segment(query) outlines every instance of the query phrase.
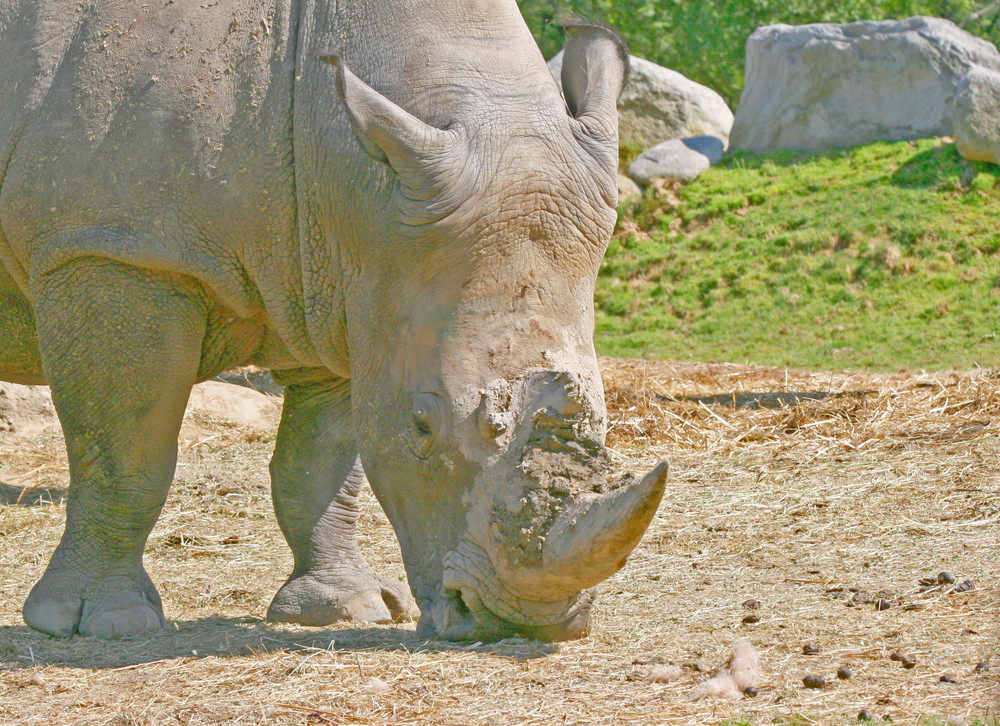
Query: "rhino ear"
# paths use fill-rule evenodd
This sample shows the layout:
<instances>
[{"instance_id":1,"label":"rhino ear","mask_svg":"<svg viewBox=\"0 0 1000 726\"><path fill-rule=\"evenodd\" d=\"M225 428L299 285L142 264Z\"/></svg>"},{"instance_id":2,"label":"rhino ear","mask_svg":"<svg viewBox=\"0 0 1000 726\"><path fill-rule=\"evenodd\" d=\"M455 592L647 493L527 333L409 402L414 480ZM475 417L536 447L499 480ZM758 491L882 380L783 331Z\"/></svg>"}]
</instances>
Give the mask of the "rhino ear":
<instances>
[{"instance_id":1,"label":"rhino ear","mask_svg":"<svg viewBox=\"0 0 1000 726\"><path fill-rule=\"evenodd\" d=\"M629 54L626 44L614 30L600 25L580 22L565 24L567 42L564 51L561 75L561 83L570 112L596 140L617 145L618 120L617 113L617 102L628 76Z\"/></svg>"},{"instance_id":2,"label":"rhino ear","mask_svg":"<svg viewBox=\"0 0 1000 726\"><path fill-rule=\"evenodd\" d=\"M455 146L455 134L429 125L418 119L364 83L348 69L337 52L320 56L337 69L337 87L356 135L366 152L375 159L389 165L408 183L413 184L425 173L427 162L448 156L451 148Z\"/></svg>"}]
</instances>

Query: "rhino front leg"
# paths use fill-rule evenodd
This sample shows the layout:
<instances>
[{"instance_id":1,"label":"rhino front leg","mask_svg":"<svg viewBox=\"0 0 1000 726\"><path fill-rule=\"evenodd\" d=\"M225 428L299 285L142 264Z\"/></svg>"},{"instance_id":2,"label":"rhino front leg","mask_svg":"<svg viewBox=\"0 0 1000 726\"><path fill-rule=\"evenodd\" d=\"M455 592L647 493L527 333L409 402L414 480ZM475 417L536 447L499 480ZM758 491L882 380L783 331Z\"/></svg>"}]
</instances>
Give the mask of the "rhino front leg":
<instances>
[{"instance_id":1,"label":"rhino front leg","mask_svg":"<svg viewBox=\"0 0 1000 726\"><path fill-rule=\"evenodd\" d=\"M159 630L165 623L159 597L141 562L144 545L163 505L176 463L176 441L189 392L197 376L206 316L199 289L193 284L95 258L85 258L70 263L34 281L37 325L44 369L65 435L70 471L65 532L41 580L33 588L23 608L23 619L33 628L56 636L85 635L104 637L140 634Z\"/></svg>"},{"instance_id":2,"label":"rhino front leg","mask_svg":"<svg viewBox=\"0 0 1000 726\"><path fill-rule=\"evenodd\" d=\"M294 571L272 601L267 614L267 620L317 626L343 620L390 622L414 617L419 613L406 584L378 576L365 561L356 542L356 527L359 511L358 495L367 482L357 455L351 409L350 382L344 379L308 381L309 372L286 372L275 377L286 386L283 413L271 466L272 494L278 522L294 556Z\"/></svg>"}]
</instances>

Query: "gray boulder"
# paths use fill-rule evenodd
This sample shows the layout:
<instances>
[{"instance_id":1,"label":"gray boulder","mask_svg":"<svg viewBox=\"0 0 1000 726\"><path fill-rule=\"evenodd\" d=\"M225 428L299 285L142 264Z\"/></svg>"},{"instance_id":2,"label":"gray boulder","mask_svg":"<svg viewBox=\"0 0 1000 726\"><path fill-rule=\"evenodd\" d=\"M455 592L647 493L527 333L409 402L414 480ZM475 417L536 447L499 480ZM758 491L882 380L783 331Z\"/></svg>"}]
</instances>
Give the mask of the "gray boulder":
<instances>
[{"instance_id":1,"label":"gray boulder","mask_svg":"<svg viewBox=\"0 0 1000 726\"><path fill-rule=\"evenodd\" d=\"M665 140L706 135L718 138L727 144L734 115L720 95L708 88L692 81L681 74L641 58L632 57L629 79L618 102L620 144L646 148ZM562 51L549 61L548 66L561 89Z\"/></svg>"},{"instance_id":2,"label":"gray boulder","mask_svg":"<svg viewBox=\"0 0 1000 726\"><path fill-rule=\"evenodd\" d=\"M777 149L820 150L882 140L900 140L955 133L955 101L961 80L975 68L1000 72L1000 53L994 45L968 33L943 18L915 17L900 21L860 22L847 24L777 25L758 28L747 41L745 82L732 131L729 147L761 153Z\"/></svg>"},{"instance_id":3,"label":"gray boulder","mask_svg":"<svg viewBox=\"0 0 1000 726\"><path fill-rule=\"evenodd\" d=\"M629 199L640 195L642 191L638 184L626 175L619 173L617 178L618 198L619 204Z\"/></svg>"},{"instance_id":4,"label":"gray boulder","mask_svg":"<svg viewBox=\"0 0 1000 726\"><path fill-rule=\"evenodd\" d=\"M959 152L965 157L972 160L987 161L1000 165L1000 74L982 69L974 69L962 80L955 103L955 139Z\"/></svg>"},{"instance_id":5,"label":"gray boulder","mask_svg":"<svg viewBox=\"0 0 1000 726\"><path fill-rule=\"evenodd\" d=\"M682 182L693 181L713 164L721 160L724 150L722 141L714 137L703 136L687 139L674 139L662 142L645 151L629 166L628 175L639 183L648 184L653 178L672 178Z\"/></svg>"}]
</instances>

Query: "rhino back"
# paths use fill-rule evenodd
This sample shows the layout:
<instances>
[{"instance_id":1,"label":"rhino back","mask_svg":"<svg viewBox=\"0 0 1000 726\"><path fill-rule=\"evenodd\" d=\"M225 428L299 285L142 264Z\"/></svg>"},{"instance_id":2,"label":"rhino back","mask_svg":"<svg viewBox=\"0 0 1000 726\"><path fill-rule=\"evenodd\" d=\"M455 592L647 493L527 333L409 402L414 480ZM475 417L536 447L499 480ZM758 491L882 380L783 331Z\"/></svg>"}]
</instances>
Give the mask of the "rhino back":
<instances>
[{"instance_id":1,"label":"rhino back","mask_svg":"<svg viewBox=\"0 0 1000 726\"><path fill-rule=\"evenodd\" d=\"M168 0L147 4L112 2L80 3L67 0L0 0L0 57L11 60L0 65L0 218L8 245L2 258L23 287L30 270L41 272L74 256L95 255L192 276L214 293L220 303L247 317L269 317L293 348L299 338L295 317L302 304L295 300L297 260L291 138L291 116L295 29L293 0ZM81 240L78 230L98 231Z\"/></svg>"}]
</instances>

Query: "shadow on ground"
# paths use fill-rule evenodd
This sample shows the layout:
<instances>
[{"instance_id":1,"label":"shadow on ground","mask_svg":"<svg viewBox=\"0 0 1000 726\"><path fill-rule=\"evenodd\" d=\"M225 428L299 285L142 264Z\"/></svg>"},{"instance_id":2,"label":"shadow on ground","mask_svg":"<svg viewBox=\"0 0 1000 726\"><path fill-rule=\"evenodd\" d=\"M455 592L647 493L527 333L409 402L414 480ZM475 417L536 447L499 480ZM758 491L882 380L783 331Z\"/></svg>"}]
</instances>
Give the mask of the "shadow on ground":
<instances>
[{"instance_id":1,"label":"shadow on ground","mask_svg":"<svg viewBox=\"0 0 1000 726\"><path fill-rule=\"evenodd\" d=\"M872 393L872 391L857 391L835 392L813 391L779 392L753 392L741 391L721 394L698 396L683 396L673 397L661 396L659 400L700 403L708 405L722 405L740 409L779 409L797 405L808 400L824 400L834 398L860 398Z\"/></svg>"},{"instance_id":2,"label":"shadow on ground","mask_svg":"<svg viewBox=\"0 0 1000 726\"><path fill-rule=\"evenodd\" d=\"M338 651L473 652L509 660L524 661L547 656L557 648L553 644L519 638L510 638L494 643L463 643L425 639L408 627L350 626L336 628L312 629L272 625L257 618L229 618L214 616L186 622L168 622L166 630L149 637L112 640L78 637L59 639L36 632L25 626L0 626L0 669L16 669L50 666L93 669L116 669L168 660L190 661L198 659L264 655L270 653L325 650Z\"/></svg>"},{"instance_id":3,"label":"shadow on ground","mask_svg":"<svg viewBox=\"0 0 1000 726\"><path fill-rule=\"evenodd\" d=\"M66 489L20 487L0 482L0 505L10 505L31 506L46 505L58 502L66 496Z\"/></svg>"},{"instance_id":4,"label":"shadow on ground","mask_svg":"<svg viewBox=\"0 0 1000 726\"><path fill-rule=\"evenodd\" d=\"M926 188L937 188L947 184L952 179L959 180L962 186L967 186L976 173L986 173L1000 179L1000 168L990 163L968 161L961 156L954 143L940 145L915 154L891 176L891 182L896 186L915 189Z\"/></svg>"}]
</instances>

